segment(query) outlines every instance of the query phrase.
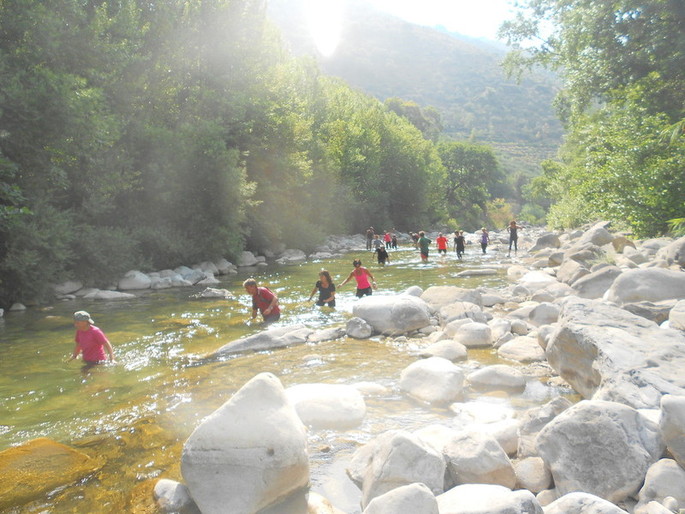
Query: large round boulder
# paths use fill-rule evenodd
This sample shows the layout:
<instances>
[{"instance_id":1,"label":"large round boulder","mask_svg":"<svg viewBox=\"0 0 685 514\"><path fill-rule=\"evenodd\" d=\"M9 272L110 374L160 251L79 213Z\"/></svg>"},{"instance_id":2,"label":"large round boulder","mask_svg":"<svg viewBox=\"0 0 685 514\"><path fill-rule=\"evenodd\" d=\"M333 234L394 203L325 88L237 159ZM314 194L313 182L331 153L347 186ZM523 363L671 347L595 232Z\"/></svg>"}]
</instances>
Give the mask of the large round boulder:
<instances>
[{"instance_id":1,"label":"large round boulder","mask_svg":"<svg viewBox=\"0 0 685 514\"><path fill-rule=\"evenodd\" d=\"M275 504L296 491L306 488L309 481L309 466L306 448L306 429L290 402L278 378L269 373L261 373L249 381L227 402L203 421L190 436L183 447L181 466L181 472L193 498L201 511L206 514L216 513L249 514Z\"/></svg>"},{"instance_id":2,"label":"large round boulder","mask_svg":"<svg viewBox=\"0 0 685 514\"><path fill-rule=\"evenodd\" d=\"M353 307L353 315L363 319L373 327L375 331L389 335L397 335L420 329L430 325L430 311L426 303L419 298L409 295L395 295L391 296L367 296L359 300Z\"/></svg>"}]
</instances>

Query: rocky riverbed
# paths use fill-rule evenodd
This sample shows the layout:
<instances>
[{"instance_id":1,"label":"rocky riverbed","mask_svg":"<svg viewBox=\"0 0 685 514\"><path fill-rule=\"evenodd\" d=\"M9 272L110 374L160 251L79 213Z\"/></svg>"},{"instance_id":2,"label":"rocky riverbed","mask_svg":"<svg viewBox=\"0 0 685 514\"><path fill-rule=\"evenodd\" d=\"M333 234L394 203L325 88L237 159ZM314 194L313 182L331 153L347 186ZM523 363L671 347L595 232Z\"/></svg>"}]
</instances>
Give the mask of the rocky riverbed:
<instances>
[{"instance_id":1,"label":"rocky riverbed","mask_svg":"<svg viewBox=\"0 0 685 514\"><path fill-rule=\"evenodd\" d=\"M685 351L685 238L632 241L601 223L580 232L536 234L507 271L512 285L497 289L466 289L455 286L410 287L403 294L364 298L354 305L353 317L344 325L315 330L301 324L276 328L231 342L205 357L209 361L249 352L349 337L364 339L373 336L401 342L412 341L417 360L396 374L396 388L422 405L448 408L454 417L452 424L430 423L414 431L388 430L358 448L346 472L361 491L361 510L366 513L436 513L573 512L640 513L676 512L685 506L685 384L682 373ZM185 444L181 461L183 483L161 478L153 492L159 511L255 513L341 512L325 498L307 491L310 478L307 430L351 430L363 421L368 399L384 387L377 384L302 384L285 388L274 374L258 373L218 410L201 422ZM519 393L531 376L575 390L584 400L573 404L563 397L521 413L472 413L460 400L473 389L503 395ZM469 351L489 347L513 365L466 367ZM84 462L92 470L98 463ZM497 248L498 234L491 234Z\"/></svg>"}]
</instances>

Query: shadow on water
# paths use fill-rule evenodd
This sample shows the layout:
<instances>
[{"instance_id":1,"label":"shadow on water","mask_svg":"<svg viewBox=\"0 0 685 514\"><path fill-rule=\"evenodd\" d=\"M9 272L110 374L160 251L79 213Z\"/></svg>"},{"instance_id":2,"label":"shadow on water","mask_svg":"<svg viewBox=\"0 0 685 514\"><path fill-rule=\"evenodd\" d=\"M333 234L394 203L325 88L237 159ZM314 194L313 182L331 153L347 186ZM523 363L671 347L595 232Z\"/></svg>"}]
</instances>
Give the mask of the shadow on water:
<instances>
[{"instance_id":1,"label":"shadow on water","mask_svg":"<svg viewBox=\"0 0 685 514\"><path fill-rule=\"evenodd\" d=\"M262 326L249 320L251 300L242 288L243 279L254 276L278 294L284 315L276 326L301 323L315 329L343 324L351 317L355 299L353 282L338 290L336 309L318 308L307 300L322 266L328 269L338 285L352 269L352 258L360 257L375 276L379 288L374 294L394 294L412 286L448 285L497 287L505 284L505 266L496 276L454 278L459 271L512 263L501 254L477 255L472 248L466 259L458 262L455 255L435 256L423 265L413 248L391 252L391 263L383 268L372 262L372 254L362 251L331 260L240 271L238 275L225 276L216 287L229 289L233 296L229 300L191 298L205 287L180 288L137 293L135 299L115 302L76 300L7 315L0 325L0 450L37 437L49 437L105 459L101 471L77 484L58 489L44 499L22 508L22 512L124 512L150 504L151 484L160 477L180 480L180 457L183 443L201 420L228 400L241 386L259 372L272 372L287 386L309 382L348 383L371 381L385 386L387 393L367 398L367 415L361 427L344 432L309 431L312 486L345 512L358 512L359 492L343 471L356 447L389 428L414 429L429 423L449 423L453 415L449 411L419 404L398 392L399 371L415 360L416 341L398 342L380 337L365 341L346 339L240 355L206 361L202 358L232 340L258 332ZM65 363L73 348L72 312L83 309L90 312L97 325L105 331L113 345L118 363L84 370L79 362ZM506 401L518 408L545 401L558 393L536 381L537 390ZM495 352L470 352L468 366L497 362Z\"/></svg>"}]
</instances>

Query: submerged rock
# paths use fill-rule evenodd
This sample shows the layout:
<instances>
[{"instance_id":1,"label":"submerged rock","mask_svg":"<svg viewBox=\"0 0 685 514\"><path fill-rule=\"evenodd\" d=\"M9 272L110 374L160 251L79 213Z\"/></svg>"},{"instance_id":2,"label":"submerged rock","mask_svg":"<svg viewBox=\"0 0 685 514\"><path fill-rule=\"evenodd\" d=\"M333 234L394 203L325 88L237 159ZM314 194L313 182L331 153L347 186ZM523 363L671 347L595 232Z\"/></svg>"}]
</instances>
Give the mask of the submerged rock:
<instances>
[{"instance_id":1,"label":"submerged rock","mask_svg":"<svg viewBox=\"0 0 685 514\"><path fill-rule=\"evenodd\" d=\"M32 500L37 499L61 486L65 486L83 478L97 471L103 466L103 462L92 458L85 454L72 448L47 438L38 438L19 446L0 451L0 510L20 506Z\"/></svg>"}]
</instances>

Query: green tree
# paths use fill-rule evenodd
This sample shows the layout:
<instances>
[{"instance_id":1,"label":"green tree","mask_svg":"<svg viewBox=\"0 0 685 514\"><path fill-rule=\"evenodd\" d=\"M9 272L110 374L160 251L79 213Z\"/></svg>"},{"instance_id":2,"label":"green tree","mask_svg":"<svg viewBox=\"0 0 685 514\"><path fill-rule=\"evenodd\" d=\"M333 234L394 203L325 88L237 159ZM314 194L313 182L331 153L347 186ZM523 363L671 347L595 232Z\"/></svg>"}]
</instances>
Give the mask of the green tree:
<instances>
[{"instance_id":1,"label":"green tree","mask_svg":"<svg viewBox=\"0 0 685 514\"><path fill-rule=\"evenodd\" d=\"M661 135L674 130L685 117L685 38L683 30L684 10L681 2L666 0L650 0L639 5L627 1L597 2L585 0L531 0L524 3L528 13L519 14L516 20L504 24L500 32L517 48L507 56L507 66L513 71L540 65L549 66L561 71L566 86L557 99L557 107L570 132L561 155L560 166L533 185L531 192L538 194L543 189L555 202L550 211L549 221L558 226L569 226L599 217L607 218L631 228L641 237L667 231L667 220L683 213L683 153L682 138L666 138ZM539 43L523 48L522 43L531 39Z\"/></svg>"}]
</instances>

